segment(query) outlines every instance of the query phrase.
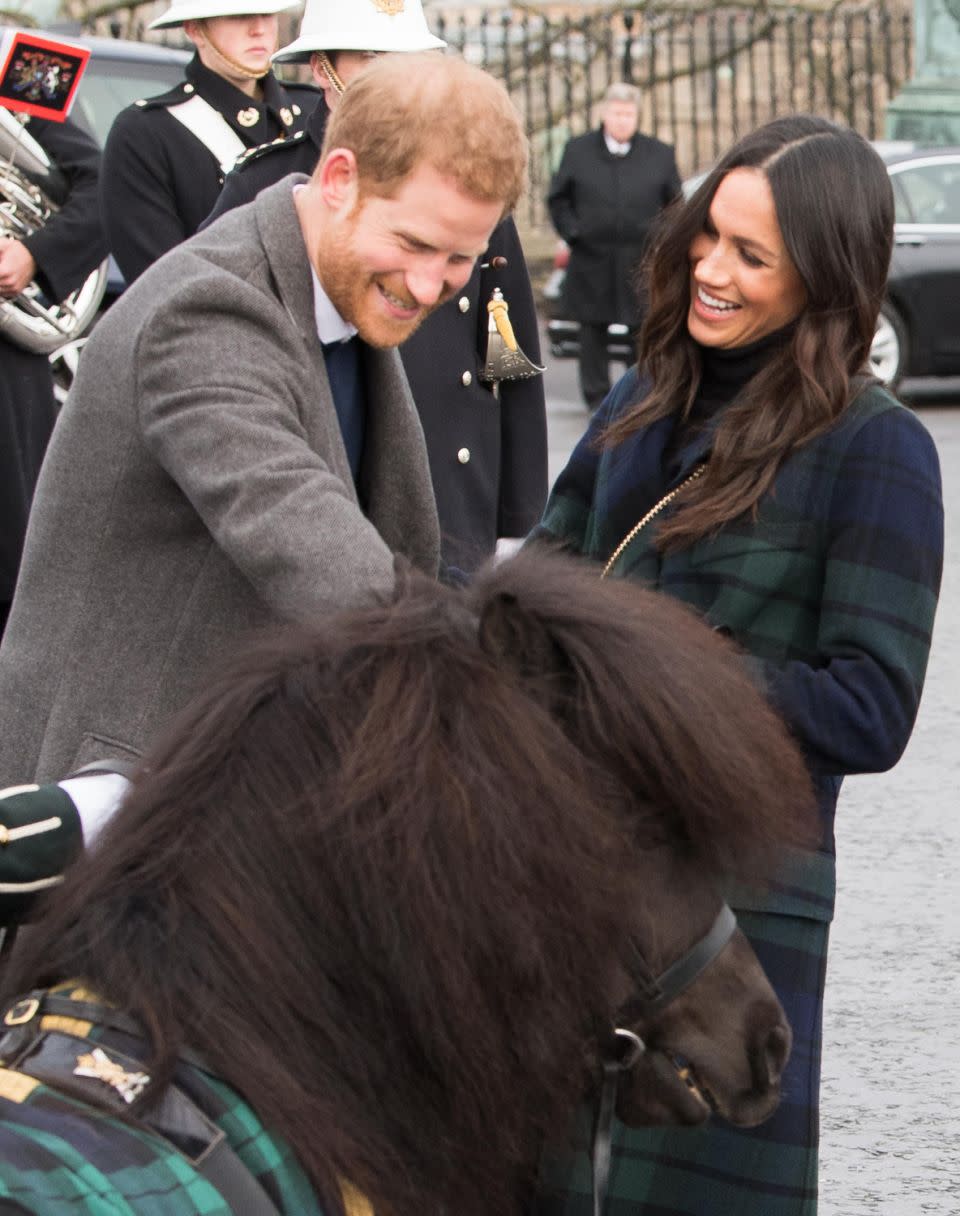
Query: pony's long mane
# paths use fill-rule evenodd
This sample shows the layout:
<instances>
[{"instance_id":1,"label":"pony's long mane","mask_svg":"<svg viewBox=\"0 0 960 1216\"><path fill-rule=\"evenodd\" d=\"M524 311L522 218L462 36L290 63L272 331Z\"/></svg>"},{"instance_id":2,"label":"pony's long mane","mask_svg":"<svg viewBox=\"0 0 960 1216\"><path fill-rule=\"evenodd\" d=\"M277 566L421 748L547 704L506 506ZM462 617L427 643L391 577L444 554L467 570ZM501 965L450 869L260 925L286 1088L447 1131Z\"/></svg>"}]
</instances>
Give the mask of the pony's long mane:
<instances>
[{"instance_id":1,"label":"pony's long mane","mask_svg":"<svg viewBox=\"0 0 960 1216\"><path fill-rule=\"evenodd\" d=\"M619 580L600 580L590 564L535 560L526 552L519 560L487 571L472 587L487 632L503 640L484 642L517 671L539 703L547 704L592 769L595 783L612 782L629 793L631 830L644 843L665 838L697 860L705 871L763 883L780 862L785 848L811 846L819 832L810 815L811 795L807 773L780 717L765 704L746 657L729 640L707 628L692 610L665 596ZM522 604L522 612L510 611L513 602ZM523 564L532 562L533 578Z\"/></svg>"},{"instance_id":2,"label":"pony's long mane","mask_svg":"<svg viewBox=\"0 0 960 1216\"><path fill-rule=\"evenodd\" d=\"M641 883L647 845L667 840L704 866L754 870L803 822L809 795L803 765L774 714L765 708L731 649L678 605L550 557L526 554L458 593L415 578L387 604L258 641L215 679L156 748L97 849L79 862L4 979L7 994L75 975L141 1020L152 1040L154 1093L169 1077L185 1037L291 1146L332 1212L341 1178L366 1192L378 1216L445 1210L463 1216L515 1212L543 1142L556 1135L586 1084L597 1027L611 1024L610 964L630 928L622 914Z\"/></svg>"}]
</instances>

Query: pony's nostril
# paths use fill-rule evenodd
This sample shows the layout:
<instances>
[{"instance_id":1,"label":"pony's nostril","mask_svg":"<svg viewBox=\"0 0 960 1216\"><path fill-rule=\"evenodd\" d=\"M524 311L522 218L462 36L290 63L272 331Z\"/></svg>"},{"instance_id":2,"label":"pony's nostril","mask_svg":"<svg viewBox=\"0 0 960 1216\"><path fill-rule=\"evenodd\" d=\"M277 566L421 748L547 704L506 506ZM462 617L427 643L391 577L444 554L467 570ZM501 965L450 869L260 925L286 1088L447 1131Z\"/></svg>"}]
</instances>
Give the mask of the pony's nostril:
<instances>
[{"instance_id":1,"label":"pony's nostril","mask_svg":"<svg viewBox=\"0 0 960 1216\"><path fill-rule=\"evenodd\" d=\"M763 1058L765 1062L769 1083L773 1085L778 1083L790 1053L790 1034L783 1026L775 1026L769 1033L763 1051Z\"/></svg>"}]
</instances>

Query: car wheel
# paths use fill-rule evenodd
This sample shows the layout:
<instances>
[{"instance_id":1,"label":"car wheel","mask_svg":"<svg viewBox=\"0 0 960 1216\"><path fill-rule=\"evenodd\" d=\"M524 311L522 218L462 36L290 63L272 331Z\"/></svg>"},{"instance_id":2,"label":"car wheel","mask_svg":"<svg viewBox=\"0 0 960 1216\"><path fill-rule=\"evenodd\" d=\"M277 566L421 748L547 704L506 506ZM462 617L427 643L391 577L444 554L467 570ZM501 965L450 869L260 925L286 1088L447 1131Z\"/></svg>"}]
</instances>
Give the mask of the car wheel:
<instances>
[{"instance_id":1,"label":"car wheel","mask_svg":"<svg viewBox=\"0 0 960 1216\"><path fill-rule=\"evenodd\" d=\"M884 384L894 389L905 374L908 360L908 337L906 327L898 312L887 302L881 308L869 357L870 369Z\"/></svg>"}]
</instances>

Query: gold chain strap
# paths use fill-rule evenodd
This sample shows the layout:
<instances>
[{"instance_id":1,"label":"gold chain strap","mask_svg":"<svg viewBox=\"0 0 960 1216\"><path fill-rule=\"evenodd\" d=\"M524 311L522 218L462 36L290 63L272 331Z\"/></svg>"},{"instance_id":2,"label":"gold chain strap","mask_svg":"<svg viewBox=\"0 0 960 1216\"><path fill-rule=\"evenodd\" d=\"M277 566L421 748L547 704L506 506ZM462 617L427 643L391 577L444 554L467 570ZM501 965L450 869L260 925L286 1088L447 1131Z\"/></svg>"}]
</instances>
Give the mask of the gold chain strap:
<instances>
[{"instance_id":1,"label":"gold chain strap","mask_svg":"<svg viewBox=\"0 0 960 1216\"><path fill-rule=\"evenodd\" d=\"M682 490L695 480L702 476L706 469L706 463L699 465L679 484L656 503L634 526L623 538L607 562L600 577L605 579L622 553L641 530L645 526L680 494Z\"/></svg>"}]
</instances>

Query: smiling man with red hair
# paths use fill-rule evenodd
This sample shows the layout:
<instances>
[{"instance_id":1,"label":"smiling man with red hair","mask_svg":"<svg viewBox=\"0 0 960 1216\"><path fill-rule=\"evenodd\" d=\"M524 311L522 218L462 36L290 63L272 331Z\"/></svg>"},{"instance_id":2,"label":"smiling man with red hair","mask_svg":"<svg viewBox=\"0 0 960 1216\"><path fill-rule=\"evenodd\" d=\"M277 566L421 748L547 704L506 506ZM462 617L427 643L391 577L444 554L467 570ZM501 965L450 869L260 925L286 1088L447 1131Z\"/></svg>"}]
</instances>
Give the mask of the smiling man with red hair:
<instances>
[{"instance_id":1,"label":"smiling man with red hair","mask_svg":"<svg viewBox=\"0 0 960 1216\"><path fill-rule=\"evenodd\" d=\"M88 344L41 475L24 563L0 657L0 739L0 785L60 776L88 760L135 758L200 684L206 664L233 650L250 630L366 602L393 592L397 556L431 574L439 570L439 531L422 430L394 346L467 281L494 228L518 198L525 182L527 150L519 120L502 86L482 71L453 58L430 54L375 60L345 94L331 123L321 161L312 177L290 176L160 259L105 315Z\"/></svg>"}]
</instances>

